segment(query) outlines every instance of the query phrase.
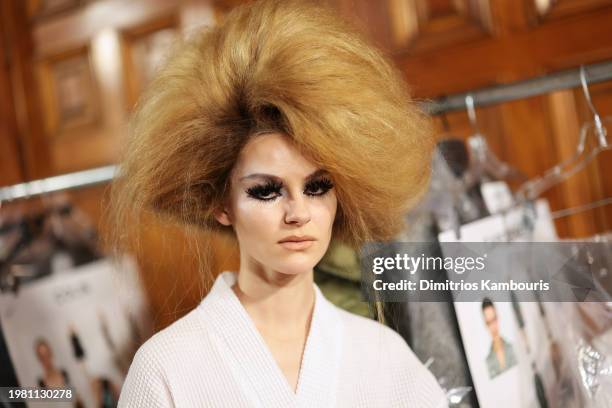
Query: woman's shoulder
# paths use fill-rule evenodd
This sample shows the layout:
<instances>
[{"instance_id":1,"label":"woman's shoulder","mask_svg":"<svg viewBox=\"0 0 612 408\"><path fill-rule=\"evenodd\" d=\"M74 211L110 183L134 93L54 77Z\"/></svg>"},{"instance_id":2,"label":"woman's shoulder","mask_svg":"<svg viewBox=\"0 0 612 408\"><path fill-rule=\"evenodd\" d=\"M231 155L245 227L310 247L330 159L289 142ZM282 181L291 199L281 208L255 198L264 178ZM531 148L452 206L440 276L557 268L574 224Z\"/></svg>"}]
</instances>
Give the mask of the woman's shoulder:
<instances>
[{"instance_id":1,"label":"woman's shoulder","mask_svg":"<svg viewBox=\"0 0 612 408\"><path fill-rule=\"evenodd\" d=\"M162 365L165 363L164 359L173 359L182 354L189 354L190 348L201 344L207 338L208 332L207 326L201 317L198 307L192 310L166 327L157 332L153 335L138 348L137 355L147 360L153 359L159 360Z\"/></svg>"}]
</instances>

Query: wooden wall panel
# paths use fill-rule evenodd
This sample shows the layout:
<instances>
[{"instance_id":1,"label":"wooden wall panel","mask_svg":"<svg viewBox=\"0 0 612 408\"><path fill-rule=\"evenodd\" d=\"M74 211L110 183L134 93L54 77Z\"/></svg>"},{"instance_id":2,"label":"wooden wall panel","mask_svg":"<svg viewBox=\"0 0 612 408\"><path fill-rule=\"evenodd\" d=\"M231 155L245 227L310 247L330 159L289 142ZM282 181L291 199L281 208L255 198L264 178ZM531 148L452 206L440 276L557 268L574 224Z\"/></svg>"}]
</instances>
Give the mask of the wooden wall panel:
<instances>
[{"instance_id":1,"label":"wooden wall panel","mask_svg":"<svg viewBox=\"0 0 612 408\"><path fill-rule=\"evenodd\" d=\"M45 133L50 151L53 173L63 173L92 167L92 161L87 153L97 151L92 149L85 149L75 152L75 147L93 139L92 135L100 131L102 120L100 94L92 64L90 47L86 45L75 49L68 50L58 55L41 58L37 63L38 83L44 113ZM66 157L63 153L67 151L71 153Z\"/></svg>"},{"instance_id":2,"label":"wooden wall panel","mask_svg":"<svg viewBox=\"0 0 612 408\"><path fill-rule=\"evenodd\" d=\"M527 10L532 24L542 24L552 20L564 18L596 11L603 8L612 6L612 1L608 0L524 0L527 4Z\"/></svg>"},{"instance_id":3,"label":"wooden wall panel","mask_svg":"<svg viewBox=\"0 0 612 408\"><path fill-rule=\"evenodd\" d=\"M80 0L24 0L27 5L27 14L32 21L39 21L55 17L60 14L65 13L78 8L79 6Z\"/></svg>"},{"instance_id":4,"label":"wooden wall panel","mask_svg":"<svg viewBox=\"0 0 612 408\"><path fill-rule=\"evenodd\" d=\"M127 109L131 110L147 84L155 74L155 71L163 61L171 45L180 37L179 16L175 14L170 14L159 17L154 20L144 22L138 26L123 30L121 35L122 58L124 73L124 89Z\"/></svg>"},{"instance_id":5,"label":"wooden wall panel","mask_svg":"<svg viewBox=\"0 0 612 408\"><path fill-rule=\"evenodd\" d=\"M14 117L6 122L8 126L15 126L17 131L10 136L19 138L8 144L18 143L20 156L16 162L21 163L21 176L25 181L44 177L50 175L49 151L44 135L39 91L36 84L32 63L33 47L26 13L25 2L11 1L0 2L2 10L1 33L5 50L3 64L7 64L2 70L10 75L11 86L2 91L3 104L8 104L2 110L7 113L14 112ZM15 162L9 159L5 166ZM11 97L5 96L10 93ZM11 171L7 169L2 171Z\"/></svg>"},{"instance_id":6,"label":"wooden wall panel","mask_svg":"<svg viewBox=\"0 0 612 408\"><path fill-rule=\"evenodd\" d=\"M14 184L23 181L24 164L21 159L21 150L19 144L19 138L16 117L14 107L11 74L9 63L10 55L9 45L7 42L7 37L3 31L0 31L0 185L7 185ZM4 8L0 6L0 23L3 22ZM1 23L0 28L5 27Z\"/></svg>"},{"instance_id":7,"label":"wooden wall panel","mask_svg":"<svg viewBox=\"0 0 612 408\"><path fill-rule=\"evenodd\" d=\"M389 0L388 10L389 14L388 19L391 23L394 49L395 53L405 51L416 52L452 46L488 37L492 31L491 13L488 2L481 2L469 0L450 1L412 0Z\"/></svg>"},{"instance_id":8,"label":"wooden wall panel","mask_svg":"<svg viewBox=\"0 0 612 408\"><path fill-rule=\"evenodd\" d=\"M560 21L556 21L533 30L517 33L508 38L490 39L435 51L414 54L398 55L396 60L409 82L415 84L414 90L417 97L430 98L487 86L525 79L559 70L573 68L581 64L593 63L612 58L612 23L612 9L606 9L587 18L576 18ZM571 37L562 33L572 33Z\"/></svg>"}]
</instances>

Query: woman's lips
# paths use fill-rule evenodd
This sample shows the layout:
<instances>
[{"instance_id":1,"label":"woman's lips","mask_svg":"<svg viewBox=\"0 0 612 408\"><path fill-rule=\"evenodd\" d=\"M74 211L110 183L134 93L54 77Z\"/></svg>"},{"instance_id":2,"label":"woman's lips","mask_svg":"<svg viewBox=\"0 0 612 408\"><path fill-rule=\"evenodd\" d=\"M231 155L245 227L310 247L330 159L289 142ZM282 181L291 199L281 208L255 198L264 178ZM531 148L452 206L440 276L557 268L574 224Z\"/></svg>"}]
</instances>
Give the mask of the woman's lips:
<instances>
[{"instance_id":1,"label":"woman's lips","mask_svg":"<svg viewBox=\"0 0 612 408\"><path fill-rule=\"evenodd\" d=\"M304 250L310 248L313 244L315 240L310 238L300 238L293 240L290 239L281 241L278 243L285 248L291 250Z\"/></svg>"}]
</instances>

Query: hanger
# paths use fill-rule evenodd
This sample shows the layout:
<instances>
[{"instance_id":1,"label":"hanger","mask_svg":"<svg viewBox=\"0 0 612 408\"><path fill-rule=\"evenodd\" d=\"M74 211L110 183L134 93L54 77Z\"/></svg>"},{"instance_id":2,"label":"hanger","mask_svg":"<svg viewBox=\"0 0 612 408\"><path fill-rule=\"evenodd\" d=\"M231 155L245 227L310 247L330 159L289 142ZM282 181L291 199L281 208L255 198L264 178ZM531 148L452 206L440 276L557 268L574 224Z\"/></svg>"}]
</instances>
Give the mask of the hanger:
<instances>
[{"instance_id":1,"label":"hanger","mask_svg":"<svg viewBox=\"0 0 612 408\"><path fill-rule=\"evenodd\" d=\"M527 179L525 175L520 171L507 163L500 160L489 147L485 138L479 128L475 109L474 99L472 94L467 94L465 98L465 102L469 120L474 132L474 134L468 138L467 144L470 152L471 170L468 175L468 180L466 180L468 185L479 182L485 174L490 174L497 179L504 180L515 178L523 180Z\"/></svg>"},{"instance_id":2,"label":"hanger","mask_svg":"<svg viewBox=\"0 0 612 408\"><path fill-rule=\"evenodd\" d=\"M528 179L522 172L509 164L499 159L489 147L485 137L479 128L475 107L474 98L472 94L467 94L465 98L465 103L468 116L471 126L474 131L473 135L468 138L467 144L469 155L469 167L463 175L462 180L465 191L469 191L482 181L489 175L498 180L518 179L523 180ZM524 228L528 230L532 229L535 221L533 221L535 209L532 205L525 205L523 219ZM514 207L514 206L500 212L505 224L507 215ZM457 240L461 237L457 228L456 232ZM484 212L488 213L482 202Z\"/></svg>"},{"instance_id":3,"label":"hanger","mask_svg":"<svg viewBox=\"0 0 612 408\"><path fill-rule=\"evenodd\" d=\"M440 116L443 129L443 136L438 138L432 160L432 178L430 184L430 192L433 192L433 196L443 196L444 200L432 200L431 205L438 227L441 231L454 230L456 237L460 240L460 227L466 211L477 210L460 205L466 201L461 199L466 193L464 177L469 167L469 153L463 140L452 134L446 113L442 112Z\"/></svg>"},{"instance_id":4,"label":"hanger","mask_svg":"<svg viewBox=\"0 0 612 408\"><path fill-rule=\"evenodd\" d=\"M522 200L529 199L533 200L552 187L562 182L585 167L598 155L603 151L608 150L612 148L607 139L607 132L606 125L612 124L612 118L607 117L602 120L593 104L588 87L588 83L584 66L580 66L580 78L583 92L590 110L593 115L593 121L586 123L581 127L579 141L575 153L569 158L546 171L543 176L528 181L519 188L517 195ZM590 151L586 149L588 138L594 131L596 146Z\"/></svg>"},{"instance_id":5,"label":"hanger","mask_svg":"<svg viewBox=\"0 0 612 408\"><path fill-rule=\"evenodd\" d=\"M470 93L465 98L467 113L474 133L465 144L461 139L449 137L438 142L438 148L449 169L453 172L454 177L446 183L445 188L453 201L455 216L452 222L452 228L458 241L460 237L460 228L463 223L472 222L489 214L478 190L476 194L475 189L479 189L478 184L489 175L497 179L506 179L515 177L524 178L523 174L508 164L501 161L490 149L479 127L474 106L474 98ZM446 131L448 131L448 123L445 116L442 116L442 123Z\"/></svg>"},{"instance_id":6,"label":"hanger","mask_svg":"<svg viewBox=\"0 0 612 408\"><path fill-rule=\"evenodd\" d=\"M551 218L556 219L567 217L573 215L596 208L612 204L612 197L598 200L591 203L574 207L564 209L556 211L551 213Z\"/></svg>"}]
</instances>

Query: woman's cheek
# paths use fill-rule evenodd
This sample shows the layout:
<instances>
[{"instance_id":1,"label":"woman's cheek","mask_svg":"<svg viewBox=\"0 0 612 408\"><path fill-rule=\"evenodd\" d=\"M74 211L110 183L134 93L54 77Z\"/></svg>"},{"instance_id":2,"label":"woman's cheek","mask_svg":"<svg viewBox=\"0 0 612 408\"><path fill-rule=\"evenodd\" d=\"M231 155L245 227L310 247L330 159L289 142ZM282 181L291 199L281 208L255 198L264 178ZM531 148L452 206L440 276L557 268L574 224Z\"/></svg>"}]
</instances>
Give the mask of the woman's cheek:
<instances>
[{"instance_id":1,"label":"woman's cheek","mask_svg":"<svg viewBox=\"0 0 612 408\"><path fill-rule=\"evenodd\" d=\"M255 203L248 206L245 206L242 217L245 224L248 224L248 229L257 235L259 239L269 235L273 235L275 227L278 224L280 208L276 203L267 203Z\"/></svg>"}]
</instances>

